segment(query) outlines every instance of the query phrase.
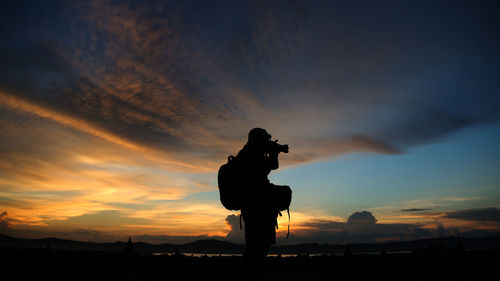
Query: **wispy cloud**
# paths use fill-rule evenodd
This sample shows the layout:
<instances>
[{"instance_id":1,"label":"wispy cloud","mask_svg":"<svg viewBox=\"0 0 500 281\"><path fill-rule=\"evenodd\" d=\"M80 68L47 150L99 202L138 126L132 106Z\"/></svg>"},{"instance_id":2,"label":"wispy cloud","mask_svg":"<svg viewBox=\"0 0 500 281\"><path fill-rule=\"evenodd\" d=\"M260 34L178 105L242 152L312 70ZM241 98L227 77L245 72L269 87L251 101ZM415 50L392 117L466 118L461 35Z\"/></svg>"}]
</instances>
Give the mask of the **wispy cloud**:
<instances>
[{"instance_id":1,"label":"wispy cloud","mask_svg":"<svg viewBox=\"0 0 500 281\"><path fill-rule=\"evenodd\" d=\"M488 222L500 222L500 208L491 207L491 208L470 209L447 212L444 216L445 218L449 218L463 220L467 221Z\"/></svg>"},{"instance_id":2,"label":"wispy cloud","mask_svg":"<svg viewBox=\"0 0 500 281\"><path fill-rule=\"evenodd\" d=\"M401 209L402 212L419 212L433 210L429 208L411 208L409 209Z\"/></svg>"}]
</instances>

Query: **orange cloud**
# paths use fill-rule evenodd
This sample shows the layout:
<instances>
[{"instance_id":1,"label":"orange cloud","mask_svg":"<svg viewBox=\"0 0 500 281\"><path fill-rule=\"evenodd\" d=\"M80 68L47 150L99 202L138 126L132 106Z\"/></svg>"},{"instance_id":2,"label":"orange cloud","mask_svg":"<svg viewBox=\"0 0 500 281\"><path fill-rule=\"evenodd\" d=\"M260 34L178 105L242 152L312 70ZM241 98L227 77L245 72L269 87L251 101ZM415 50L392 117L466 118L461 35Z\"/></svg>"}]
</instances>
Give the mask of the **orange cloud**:
<instances>
[{"instance_id":1,"label":"orange cloud","mask_svg":"<svg viewBox=\"0 0 500 281\"><path fill-rule=\"evenodd\" d=\"M151 157L143 152L152 152L140 147L124 145L112 141L106 134L78 119L55 112L43 107L18 98L1 94L1 105L6 106L8 112L24 118L23 126L19 126L17 118L1 120L3 137L1 144L2 156L0 161L0 210L7 210L13 219L11 227L20 228L39 226L46 230L56 230L47 221L61 221L60 225L70 228L76 227L69 218L110 210L119 210L127 212L127 216L147 219L133 207L141 205L150 211L154 222L147 231L164 234L167 230L178 233L186 233L181 224L165 219L154 219L153 214L164 213L163 204L169 205L182 199L188 195L200 192L214 191L216 187L208 183L207 178L216 178L213 174L206 175L181 172L186 169L173 169L158 157ZM206 222L213 222L213 215L200 219L204 226L196 223L196 214L192 218L188 211L181 215L186 226L191 219L192 226L189 231L221 232L224 215L221 215L221 227L216 230ZM131 224L124 224L105 231L116 231L131 229ZM203 209L202 214L214 213ZM224 212L221 206L218 212ZM43 119L33 118L34 115Z\"/></svg>"},{"instance_id":2,"label":"orange cloud","mask_svg":"<svg viewBox=\"0 0 500 281\"><path fill-rule=\"evenodd\" d=\"M195 171L210 171L210 169L204 166L194 165L181 161L174 160L173 156L161 151L154 150L140 145L131 141L110 133L82 119L52 110L45 107L7 93L3 91L0 91L0 103L12 109L32 114L49 119L58 123L103 139L129 149L136 152L143 153L144 156L151 158L160 163L163 163L179 169ZM159 154L165 157L158 157Z\"/></svg>"}]
</instances>

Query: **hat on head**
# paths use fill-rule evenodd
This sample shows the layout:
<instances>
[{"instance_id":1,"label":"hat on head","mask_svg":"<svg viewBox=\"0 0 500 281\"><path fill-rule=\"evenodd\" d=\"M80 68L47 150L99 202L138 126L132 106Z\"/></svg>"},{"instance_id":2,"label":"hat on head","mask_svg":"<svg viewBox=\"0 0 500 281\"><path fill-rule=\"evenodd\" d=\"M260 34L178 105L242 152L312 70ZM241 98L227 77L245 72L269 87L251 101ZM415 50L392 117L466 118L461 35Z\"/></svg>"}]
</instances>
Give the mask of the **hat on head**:
<instances>
[{"instance_id":1,"label":"hat on head","mask_svg":"<svg viewBox=\"0 0 500 281\"><path fill-rule=\"evenodd\" d=\"M253 128L253 129L249 131L248 138L248 143L259 143L266 142L270 140L271 136L272 135L268 134L266 130L261 128Z\"/></svg>"}]
</instances>

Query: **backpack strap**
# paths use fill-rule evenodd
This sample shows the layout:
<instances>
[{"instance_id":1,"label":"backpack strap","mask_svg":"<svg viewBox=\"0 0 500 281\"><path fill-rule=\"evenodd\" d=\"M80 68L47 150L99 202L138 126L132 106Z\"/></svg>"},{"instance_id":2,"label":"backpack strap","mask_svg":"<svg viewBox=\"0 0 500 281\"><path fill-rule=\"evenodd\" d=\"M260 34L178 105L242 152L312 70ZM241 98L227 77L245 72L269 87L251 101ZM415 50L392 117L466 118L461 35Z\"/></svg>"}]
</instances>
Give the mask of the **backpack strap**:
<instances>
[{"instance_id":1,"label":"backpack strap","mask_svg":"<svg viewBox=\"0 0 500 281\"><path fill-rule=\"evenodd\" d=\"M279 229L278 221L276 218L276 226L275 224L277 230L278 229ZM281 218L282 214L281 211L278 211L278 214Z\"/></svg>"},{"instance_id":2,"label":"backpack strap","mask_svg":"<svg viewBox=\"0 0 500 281\"><path fill-rule=\"evenodd\" d=\"M286 238L288 239L289 238L290 230L290 215L289 208L287 208L288 220L289 218L288 227L287 234ZM281 211L278 211L278 214L281 218L282 214ZM276 219L276 228L279 229L278 223Z\"/></svg>"},{"instance_id":3,"label":"backpack strap","mask_svg":"<svg viewBox=\"0 0 500 281\"><path fill-rule=\"evenodd\" d=\"M289 219L288 225L287 238L286 236L287 240L289 238L290 230L290 215L289 208L287 208L288 219Z\"/></svg>"}]
</instances>

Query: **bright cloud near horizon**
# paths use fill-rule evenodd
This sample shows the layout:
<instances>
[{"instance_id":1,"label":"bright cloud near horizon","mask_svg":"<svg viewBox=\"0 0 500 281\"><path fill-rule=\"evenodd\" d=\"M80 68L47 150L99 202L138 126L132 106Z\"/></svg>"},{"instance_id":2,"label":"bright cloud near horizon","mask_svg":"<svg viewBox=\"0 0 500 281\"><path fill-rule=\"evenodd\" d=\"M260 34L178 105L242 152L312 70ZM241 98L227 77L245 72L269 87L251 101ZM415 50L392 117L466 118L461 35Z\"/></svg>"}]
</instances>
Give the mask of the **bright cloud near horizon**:
<instances>
[{"instance_id":1,"label":"bright cloud near horizon","mask_svg":"<svg viewBox=\"0 0 500 281\"><path fill-rule=\"evenodd\" d=\"M218 199L216 176L218 167L245 144L248 131L255 127L266 128L279 141L290 145L290 154L280 155L281 168L269 176L274 183L290 185L293 190L291 238L280 243L318 242L342 243L404 240L456 234L481 236L500 233L500 84L500 55L494 2L421 1L413 3L397 1L268 1L16 1L2 7L0 39L0 233L21 237L57 237L90 241L112 241L130 236L145 242L184 242L206 237L242 241L236 213L224 209ZM287 217L280 217L280 236L286 231Z\"/></svg>"}]
</instances>

